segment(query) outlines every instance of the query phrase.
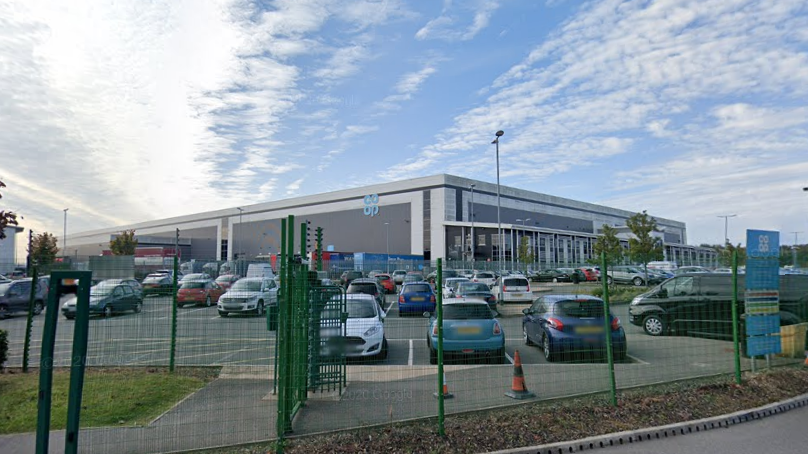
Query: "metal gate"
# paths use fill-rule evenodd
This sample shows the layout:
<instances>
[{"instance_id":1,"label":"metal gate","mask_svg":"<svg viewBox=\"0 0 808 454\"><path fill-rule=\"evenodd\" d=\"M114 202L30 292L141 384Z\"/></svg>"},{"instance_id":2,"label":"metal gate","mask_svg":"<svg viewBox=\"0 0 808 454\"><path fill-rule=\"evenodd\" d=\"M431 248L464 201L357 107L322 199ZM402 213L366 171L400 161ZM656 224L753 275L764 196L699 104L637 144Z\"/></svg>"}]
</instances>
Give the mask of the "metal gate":
<instances>
[{"instance_id":1,"label":"metal gate","mask_svg":"<svg viewBox=\"0 0 808 454\"><path fill-rule=\"evenodd\" d=\"M313 392L326 392L337 391L341 394L346 384L346 364L345 351L347 347L345 338L347 314L345 293L340 287L332 286L314 287L309 290L310 315L309 324L309 390Z\"/></svg>"}]
</instances>

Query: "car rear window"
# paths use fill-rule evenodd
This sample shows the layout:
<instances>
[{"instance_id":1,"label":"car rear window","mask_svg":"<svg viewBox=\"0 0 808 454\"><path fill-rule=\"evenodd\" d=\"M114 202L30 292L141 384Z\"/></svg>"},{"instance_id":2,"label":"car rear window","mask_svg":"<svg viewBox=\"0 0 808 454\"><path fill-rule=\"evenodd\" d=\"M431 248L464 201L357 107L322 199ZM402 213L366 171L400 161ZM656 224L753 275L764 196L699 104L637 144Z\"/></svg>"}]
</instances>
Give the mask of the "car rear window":
<instances>
[{"instance_id":1,"label":"car rear window","mask_svg":"<svg viewBox=\"0 0 808 454\"><path fill-rule=\"evenodd\" d=\"M145 284L158 284L163 283L163 281L167 280L167 278L163 277L148 277L142 282Z\"/></svg>"},{"instance_id":2,"label":"car rear window","mask_svg":"<svg viewBox=\"0 0 808 454\"><path fill-rule=\"evenodd\" d=\"M446 319L456 320L461 319L493 319L493 313L486 304L468 304L456 303L443 306L443 318Z\"/></svg>"},{"instance_id":3,"label":"car rear window","mask_svg":"<svg viewBox=\"0 0 808 454\"><path fill-rule=\"evenodd\" d=\"M355 284L353 283L349 285L346 293L351 294L364 294L375 295L378 290L375 284L365 283Z\"/></svg>"},{"instance_id":4,"label":"car rear window","mask_svg":"<svg viewBox=\"0 0 808 454\"><path fill-rule=\"evenodd\" d=\"M379 281L383 281L390 280L391 278L390 276L386 275L376 275L376 277Z\"/></svg>"},{"instance_id":5,"label":"car rear window","mask_svg":"<svg viewBox=\"0 0 808 454\"><path fill-rule=\"evenodd\" d=\"M205 288L206 281L183 281L180 287L182 289L200 289Z\"/></svg>"},{"instance_id":6,"label":"car rear window","mask_svg":"<svg viewBox=\"0 0 808 454\"><path fill-rule=\"evenodd\" d=\"M494 278L494 275L491 273L479 273L475 276L478 278L482 278L487 279Z\"/></svg>"},{"instance_id":7,"label":"car rear window","mask_svg":"<svg viewBox=\"0 0 808 454\"><path fill-rule=\"evenodd\" d=\"M554 311L557 315L582 318L590 318L603 317L604 311L602 301L594 300L570 300L556 303Z\"/></svg>"},{"instance_id":8,"label":"car rear window","mask_svg":"<svg viewBox=\"0 0 808 454\"><path fill-rule=\"evenodd\" d=\"M459 288L461 292L489 292L490 290L487 284L481 283L462 283Z\"/></svg>"},{"instance_id":9,"label":"car rear window","mask_svg":"<svg viewBox=\"0 0 808 454\"><path fill-rule=\"evenodd\" d=\"M431 292L431 287L427 284L413 284L406 286L403 292L406 293L422 293Z\"/></svg>"},{"instance_id":10,"label":"car rear window","mask_svg":"<svg viewBox=\"0 0 808 454\"><path fill-rule=\"evenodd\" d=\"M528 286L529 284L527 280L528 279L520 278L507 278L505 279L504 280L504 285L507 286Z\"/></svg>"}]
</instances>

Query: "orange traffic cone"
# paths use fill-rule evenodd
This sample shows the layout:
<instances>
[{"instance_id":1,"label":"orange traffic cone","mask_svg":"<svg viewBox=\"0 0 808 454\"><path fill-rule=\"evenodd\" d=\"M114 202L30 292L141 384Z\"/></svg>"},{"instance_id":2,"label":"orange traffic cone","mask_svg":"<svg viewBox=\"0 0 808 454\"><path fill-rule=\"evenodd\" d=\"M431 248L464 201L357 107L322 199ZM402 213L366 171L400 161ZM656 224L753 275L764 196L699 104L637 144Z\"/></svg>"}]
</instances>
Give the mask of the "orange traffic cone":
<instances>
[{"instance_id":1,"label":"orange traffic cone","mask_svg":"<svg viewBox=\"0 0 808 454\"><path fill-rule=\"evenodd\" d=\"M452 398L455 396L451 393L449 393L445 373L443 375L443 379L442 394L444 399ZM435 398L439 397L439 395L437 392L432 394Z\"/></svg>"},{"instance_id":2,"label":"orange traffic cone","mask_svg":"<svg viewBox=\"0 0 808 454\"><path fill-rule=\"evenodd\" d=\"M808 352L806 355L806 358L804 362L804 366L808 367Z\"/></svg>"},{"instance_id":3,"label":"orange traffic cone","mask_svg":"<svg viewBox=\"0 0 808 454\"><path fill-rule=\"evenodd\" d=\"M512 390L504 394L507 396L519 400L531 398L535 398L535 394L527 390L520 357L518 350L516 350L514 354L514 368L512 384Z\"/></svg>"}]
</instances>

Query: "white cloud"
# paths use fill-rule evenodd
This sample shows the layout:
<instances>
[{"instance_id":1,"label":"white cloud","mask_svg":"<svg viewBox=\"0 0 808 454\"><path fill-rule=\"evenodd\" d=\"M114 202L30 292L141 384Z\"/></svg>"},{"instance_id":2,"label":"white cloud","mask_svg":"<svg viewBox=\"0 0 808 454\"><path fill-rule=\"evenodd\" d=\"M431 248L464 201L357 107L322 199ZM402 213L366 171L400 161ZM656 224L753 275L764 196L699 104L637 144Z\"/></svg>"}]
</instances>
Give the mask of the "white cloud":
<instances>
[{"instance_id":1,"label":"white cloud","mask_svg":"<svg viewBox=\"0 0 808 454\"><path fill-rule=\"evenodd\" d=\"M348 46L336 49L325 66L315 71L314 74L317 78L323 79L324 83L335 83L354 75L359 71L359 63L368 58L369 54L367 47L364 43L356 43Z\"/></svg>"},{"instance_id":2,"label":"white cloud","mask_svg":"<svg viewBox=\"0 0 808 454\"><path fill-rule=\"evenodd\" d=\"M345 131L339 136L343 139L354 137L360 135L368 134L372 132L376 131L380 128L378 126L358 125L349 125L345 127Z\"/></svg>"},{"instance_id":3,"label":"white cloud","mask_svg":"<svg viewBox=\"0 0 808 454\"><path fill-rule=\"evenodd\" d=\"M432 63L429 63L421 69L417 71L408 73L402 76L394 88L395 93L386 97L375 105L383 110L396 110L400 108L400 103L410 100L414 94L418 92L423 84L430 76L434 74L437 70Z\"/></svg>"},{"instance_id":4,"label":"white cloud","mask_svg":"<svg viewBox=\"0 0 808 454\"><path fill-rule=\"evenodd\" d=\"M454 11L451 1L446 2L441 15L431 20L415 33L415 38L419 40L436 39L451 41L465 41L473 39L478 33L489 25L490 18L500 6L498 2L490 0L477 0L469 5L465 3L460 12ZM467 14L469 9L472 14L471 23L463 28L457 28L455 24L466 23L466 18L460 19L460 13Z\"/></svg>"}]
</instances>

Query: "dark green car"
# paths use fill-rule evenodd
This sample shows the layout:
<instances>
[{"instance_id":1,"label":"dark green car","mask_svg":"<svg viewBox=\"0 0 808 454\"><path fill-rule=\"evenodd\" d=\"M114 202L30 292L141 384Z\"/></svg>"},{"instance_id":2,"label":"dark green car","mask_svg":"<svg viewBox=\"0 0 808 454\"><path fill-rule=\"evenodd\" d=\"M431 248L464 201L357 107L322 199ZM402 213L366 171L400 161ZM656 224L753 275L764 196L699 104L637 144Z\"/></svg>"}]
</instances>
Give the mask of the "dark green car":
<instances>
[{"instance_id":1,"label":"dark green car","mask_svg":"<svg viewBox=\"0 0 808 454\"><path fill-rule=\"evenodd\" d=\"M118 282L103 281L90 288L90 299L89 306L90 314L96 314L110 317L114 314L129 311L136 313L141 311L143 301L141 296L135 293L131 286ZM62 307L62 312L66 319L73 319L76 315L76 298L74 297L64 303Z\"/></svg>"},{"instance_id":2,"label":"dark green car","mask_svg":"<svg viewBox=\"0 0 808 454\"><path fill-rule=\"evenodd\" d=\"M558 268L554 269L541 270L536 273L532 274L529 278L531 282L571 282L576 281L581 282L586 281L586 277L582 270L571 268ZM576 280L573 275L577 276Z\"/></svg>"}]
</instances>

